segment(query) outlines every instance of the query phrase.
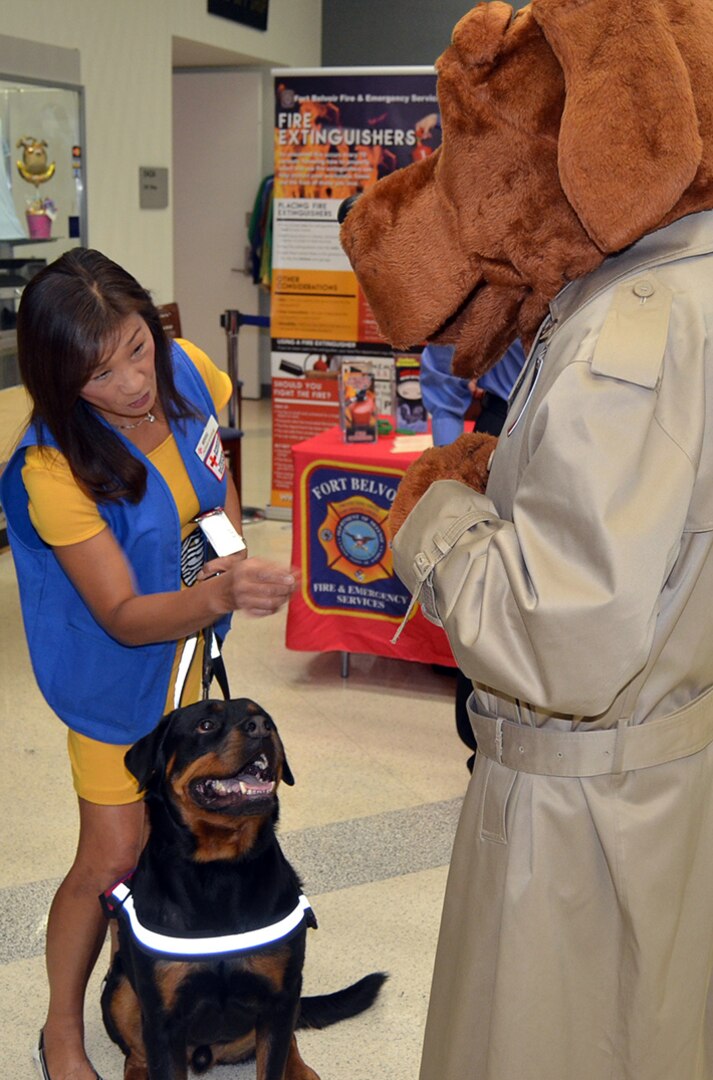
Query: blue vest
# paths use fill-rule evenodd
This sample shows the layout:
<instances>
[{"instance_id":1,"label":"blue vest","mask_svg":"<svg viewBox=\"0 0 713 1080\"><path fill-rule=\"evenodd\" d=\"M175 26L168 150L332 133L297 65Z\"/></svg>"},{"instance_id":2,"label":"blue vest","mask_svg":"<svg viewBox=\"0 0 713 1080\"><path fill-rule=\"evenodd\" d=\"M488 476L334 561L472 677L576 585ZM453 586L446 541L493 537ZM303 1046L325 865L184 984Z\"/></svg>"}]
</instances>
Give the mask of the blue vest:
<instances>
[{"instance_id":1,"label":"blue vest","mask_svg":"<svg viewBox=\"0 0 713 1080\"><path fill-rule=\"evenodd\" d=\"M8 521L8 532L16 568L25 630L36 680L48 704L69 727L98 741L128 745L154 729L164 711L176 644L175 640L134 647L120 644L99 625L60 566L50 546L44 543L30 521L27 493L21 475L26 448L38 442L32 425L7 465L0 481L0 499ZM135 575L137 592L147 594L180 590L181 526L175 502L162 475L143 454L118 432L128 449L147 467L147 492L137 505L123 501L97 505L120 545ZM170 426L200 505L201 512L224 505L227 488L226 476L220 482L194 451L214 406L205 382L186 353L174 341L172 355L176 388L199 412L202 418L173 422ZM230 619L223 619L217 629L222 636L227 630ZM42 433L48 445L55 445L48 433Z\"/></svg>"}]
</instances>

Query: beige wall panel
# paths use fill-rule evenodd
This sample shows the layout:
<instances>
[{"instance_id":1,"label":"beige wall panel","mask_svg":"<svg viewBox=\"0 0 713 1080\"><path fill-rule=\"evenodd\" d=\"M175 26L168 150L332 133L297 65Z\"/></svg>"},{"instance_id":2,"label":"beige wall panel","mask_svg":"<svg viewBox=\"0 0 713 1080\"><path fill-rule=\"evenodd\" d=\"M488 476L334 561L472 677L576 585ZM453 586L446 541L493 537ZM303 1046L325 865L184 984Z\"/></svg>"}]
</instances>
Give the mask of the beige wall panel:
<instances>
[{"instance_id":1,"label":"beige wall panel","mask_svg":"<svg viewBox=\"0 0 713 1080\"><path fill-rule=\"evenodd\" d=\"M174 74L174 199L176 226L174 241L174 269L175 297L180 306L183 335L199 344L222 367L226 367L227 351L226 336L219 324L220 313L231 307L250 315L258 314L258 287L242 271L247 240L246 215L251 212L261 177L262 79L260 72L226 72ZM258 365L258 333L257 329L245 326L238 335L239 368L245 398L260 397Z\"/></svg>"},{"instance_id":2,"label":"beige wall panel","mask_svg":"<svg viewBox=\"0 0 713 1080\"><path fill-rule=\"evenodd\" d=\"M162 302L174 299L173 262L174 209L171 201L167 210L139 210L139 166L172 167L172 38L205 46L208 56L220 56L223 62L257 65L317 66L321 58L321 0L271 0L268 30L262 33L207 14L204 0L2 0L2 34L79 51L86 110L86 177L89 242L129 268Z\"/></svg>"}]
</instances>

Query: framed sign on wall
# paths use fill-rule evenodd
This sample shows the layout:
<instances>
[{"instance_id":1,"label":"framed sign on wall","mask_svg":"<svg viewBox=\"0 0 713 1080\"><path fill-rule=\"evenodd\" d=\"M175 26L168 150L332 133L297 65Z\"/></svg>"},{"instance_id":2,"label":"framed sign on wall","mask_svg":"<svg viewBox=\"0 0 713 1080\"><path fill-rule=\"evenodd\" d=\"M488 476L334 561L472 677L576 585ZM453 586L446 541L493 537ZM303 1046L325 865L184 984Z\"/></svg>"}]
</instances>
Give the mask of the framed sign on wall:
<instances>
[{"instance_id":1,"label":"framed sign on wall","mask_svg":"<svg viewBox=\"0 0 713 1080\"><path fill-rule=\"evenodd\" d=\"M269 0L207 0L207 10L209 14L213 14L263 31L267 30L267 24Z\"/></svg>"}]
</instances>

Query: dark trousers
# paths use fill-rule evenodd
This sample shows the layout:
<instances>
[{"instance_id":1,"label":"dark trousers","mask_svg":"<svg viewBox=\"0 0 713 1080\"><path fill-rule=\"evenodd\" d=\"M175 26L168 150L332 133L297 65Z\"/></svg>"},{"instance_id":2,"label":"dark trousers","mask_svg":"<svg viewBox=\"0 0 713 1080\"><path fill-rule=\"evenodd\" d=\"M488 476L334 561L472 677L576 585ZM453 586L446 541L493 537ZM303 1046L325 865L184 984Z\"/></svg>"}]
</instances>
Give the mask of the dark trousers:
<instances>
[{"instance_id":1,"label":"dark trousers","mask_svg":"<svg viewBox=\"0 0 713 1080\"><path fill-rule=\"evenodd\" d=\"M473 752L467 762L468 769L472 772L474 763L477 744L470 722L467 710L467 701L473 689L472 683L460 669L456 669L456 682L455 715L457 732L463 742Z\"/></svg>"}]
</instances>

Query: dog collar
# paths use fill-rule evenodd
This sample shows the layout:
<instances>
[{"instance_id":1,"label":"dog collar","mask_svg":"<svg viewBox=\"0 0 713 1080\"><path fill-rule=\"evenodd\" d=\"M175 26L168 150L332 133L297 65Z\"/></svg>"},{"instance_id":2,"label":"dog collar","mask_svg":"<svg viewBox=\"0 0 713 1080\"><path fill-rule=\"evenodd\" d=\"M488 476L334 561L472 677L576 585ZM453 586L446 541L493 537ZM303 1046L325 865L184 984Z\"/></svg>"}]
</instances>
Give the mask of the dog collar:
<instances>
[{"instance_id":1,"label":"dog collar","mask_svg":"<svg viewBox=\"0 0 713 1080\"><path fill-rule=\"evenodd\" d=\"M274 923L248 931L224 935L180 937L166 934L150 929L142 924L137 914L128 880L118 883L99 897L105 912L111 917L125 916L135 941L143 948L151 953L169 957L194 958L248 952L287 939L303 926L317 928L317 922L309 902L303 894L299 894L296 906L289 914Z\"/></svg>"}]
</instances>

